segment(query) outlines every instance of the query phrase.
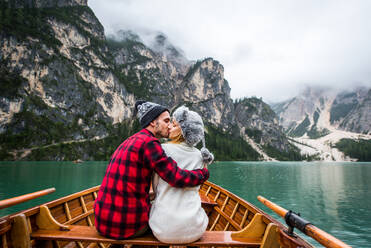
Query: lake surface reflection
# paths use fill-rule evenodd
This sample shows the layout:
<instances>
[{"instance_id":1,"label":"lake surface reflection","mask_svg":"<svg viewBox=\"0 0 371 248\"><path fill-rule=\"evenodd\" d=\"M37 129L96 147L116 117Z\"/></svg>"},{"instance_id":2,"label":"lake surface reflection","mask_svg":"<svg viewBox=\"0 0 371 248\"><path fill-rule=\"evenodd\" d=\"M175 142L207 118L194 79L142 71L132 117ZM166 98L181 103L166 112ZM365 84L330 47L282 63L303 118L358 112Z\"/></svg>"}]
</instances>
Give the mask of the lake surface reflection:
<instances>
[{"instance_id":1,"label":"lake surface reflection","mask_svg":"<svg viewBox=\"0 0 371 248\"><path fill-rule=\"evenodd\" d=\"M217 162L210 166L210 180L257 206L283 222L280 218L258 201L256 197L261 195L283 207L301 213L302 217L308 220L313 224L354 247L371 247L371 163L323 163L315 162L311 163L285 162ZM55 193L6 209L0 210L0 217L15 212L100 184L108 162L85 162L81 164L74 164L70 162L0 162L0 199L4 199L52 187L57 188ZM321 247L317 242L309 241L315 245Z\"/></svg>"}]
</instances>

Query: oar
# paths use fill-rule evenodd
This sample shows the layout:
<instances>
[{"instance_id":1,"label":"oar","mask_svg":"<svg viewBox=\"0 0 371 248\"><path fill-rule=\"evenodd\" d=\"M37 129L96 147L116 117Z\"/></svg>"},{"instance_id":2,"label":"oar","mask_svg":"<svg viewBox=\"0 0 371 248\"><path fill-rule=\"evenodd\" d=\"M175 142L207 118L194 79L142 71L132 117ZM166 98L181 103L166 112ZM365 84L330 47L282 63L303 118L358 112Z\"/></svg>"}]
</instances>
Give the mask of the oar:
<instances>
[{"instance_id":1,"label":"oar","mask_svg":"<svg viewBox=\"0 0 371 248\"><path fill-rule=\"evenodd\" d=\"M55 188L51 188L47 189L31 193L16 197L3 200L0 201L0 209L6 208L14 205L28 201L45 195L50 193L55 192Z\"/></svg>"},{"instance_id":2,"label":"oar","mask_svg":"<svg viewBox=\"0 0 371 248\"><path fill-rule=\"evenodd\" d=\"M328 248L352 248L348 245L329 234L322 230L316 227L307 221L303 219L298 215L292 212L287 210L272 202L261 196L257 196L258 200L266 206L271 209L286 220L286 222L289 226L289 231L295 227L307 235L311 237L317 241L321 244Z\"/></svg>"}]
</instances>

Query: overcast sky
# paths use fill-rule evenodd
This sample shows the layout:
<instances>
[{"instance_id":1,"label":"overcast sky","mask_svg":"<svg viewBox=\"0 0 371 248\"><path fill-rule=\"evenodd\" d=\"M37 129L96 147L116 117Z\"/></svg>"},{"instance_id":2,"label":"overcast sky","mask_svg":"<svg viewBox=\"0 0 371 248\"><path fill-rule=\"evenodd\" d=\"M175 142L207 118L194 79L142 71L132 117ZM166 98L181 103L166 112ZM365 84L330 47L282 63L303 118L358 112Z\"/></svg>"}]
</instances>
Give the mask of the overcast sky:
<instances>
[{"instance_id":1,"label":"overcast sky","mask_svg":"<svg viewBox=\"0 0 371 248\"><path fill-rule=\"evenodd\" d=\"M346 89L355 85L371 87L371 0L269 0L263 1L235 0L89 0L88 4L93 10L105 29L106 35L113 34L119 30L131 30L143 36L160 31L165 34L173 45L182 49L188 59L193 60L211 57L217 60L224 66L225 76L231 88L231 96L235 98L257 96L268 102L283 100L294 96L307 85L324 86Z\"/></svg>"}]
</instances>

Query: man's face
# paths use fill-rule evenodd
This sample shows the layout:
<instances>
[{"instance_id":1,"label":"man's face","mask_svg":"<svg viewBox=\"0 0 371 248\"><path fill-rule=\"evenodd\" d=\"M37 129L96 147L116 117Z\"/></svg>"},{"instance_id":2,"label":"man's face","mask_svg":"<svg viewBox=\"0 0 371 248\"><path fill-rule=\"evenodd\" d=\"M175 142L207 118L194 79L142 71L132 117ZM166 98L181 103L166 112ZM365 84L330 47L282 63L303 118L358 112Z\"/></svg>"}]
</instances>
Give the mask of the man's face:
<instances>
[{"instance_id":1,"label":"man's face","mask_svg":"<svg viewBox=\"0 0 371 248\"><path fill-rule=\"evenodd\" d=\"M153 121L155 122L154 133L155 137L160 138L168 138L169 136L170 115L168 111L166 111L164 112L158 116L156 120Z\"/></svg>"}]
</instances>

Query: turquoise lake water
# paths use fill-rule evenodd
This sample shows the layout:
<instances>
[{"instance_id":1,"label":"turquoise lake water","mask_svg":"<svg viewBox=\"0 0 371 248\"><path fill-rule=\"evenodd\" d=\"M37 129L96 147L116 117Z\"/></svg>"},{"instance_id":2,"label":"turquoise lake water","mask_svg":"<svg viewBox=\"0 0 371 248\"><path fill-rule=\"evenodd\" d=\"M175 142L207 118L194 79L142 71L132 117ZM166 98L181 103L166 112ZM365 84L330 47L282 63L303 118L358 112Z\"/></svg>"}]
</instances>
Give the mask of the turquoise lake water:
<instances>
[{"instance_id":1,"label":"turquoise lake water","mask_svg":"<svg viewBox=\"0 0 371 248\"><path fill-rule=\"evenodd\" d=\"M258 201L256 197L261 195L283 207L301 213L301 216L320 228L354 247L371 247L371 163L354 163L348 162L344 163L296 162L217 162L210 166L210 180L248 201L280 220L280 218ZM55 187L57 192L7 209L0 210L0 217L15 212L100 184L104 175L107 162L86 162L79 164L68 162L0 162L0 200L48 188ZM310 241L314 246L322 247L314 241Z\"/></svg>"}]
</instances>

